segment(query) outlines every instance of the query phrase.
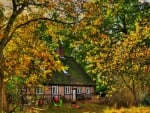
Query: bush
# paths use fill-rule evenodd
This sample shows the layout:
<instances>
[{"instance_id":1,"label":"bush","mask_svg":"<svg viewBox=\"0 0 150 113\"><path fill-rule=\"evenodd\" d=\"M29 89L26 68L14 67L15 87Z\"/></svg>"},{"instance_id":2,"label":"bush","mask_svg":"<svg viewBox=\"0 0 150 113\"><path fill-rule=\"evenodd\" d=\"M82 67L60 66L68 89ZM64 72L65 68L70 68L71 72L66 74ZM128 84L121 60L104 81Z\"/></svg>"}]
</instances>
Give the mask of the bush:
<instances>
[{"instance_id":1,"label":"bush","mask_svg":"<svg viewBox=\"0 0 150 113\"><path fill-rule=\"evenodd\" d=\"M96 88L96 95L98 95L103 92L105 92L105 94L108 90L108 86L104 85L100 85L100 86Z\"/></svg>"},{"instance_id":2,"label":"bush","mask_svg":"<svg viewBox=\"0 0 150 113\"><path fill-rule=\"evenodd\" d=\"M117 108L126 107L126 108L131 106L134 105L134 101L133 96L129 90L125 88L121 89L119 89L115 92L113 93L111 97L109 97L109 103L108 101L109 106L113 106Z\"/></svg>"},{"instance_id":3,"label":"bush","mask_svg":"<svg viewBox=\"0 0 150 113\"><path fill-rule=\"evenodd\" d=\"M146 94L143 94L143 96L141 102L142 105L150 105L150 95Z\"/></svg>"}]
</instances>

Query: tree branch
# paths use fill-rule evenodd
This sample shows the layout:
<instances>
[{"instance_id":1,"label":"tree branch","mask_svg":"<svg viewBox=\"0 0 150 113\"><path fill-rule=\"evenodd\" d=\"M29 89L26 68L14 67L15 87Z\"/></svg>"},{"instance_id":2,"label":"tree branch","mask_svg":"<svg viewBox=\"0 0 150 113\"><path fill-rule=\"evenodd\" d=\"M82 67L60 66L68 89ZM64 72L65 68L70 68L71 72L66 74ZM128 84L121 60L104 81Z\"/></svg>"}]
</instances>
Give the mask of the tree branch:
<instances>
[{"instance_id":1,"label":"tree branch","mask_svg":"<svg viewBox=\"0 0 150 113\"><path fill-rule=\"evenodd\" d=\"M52 19L43 17L39 18L32 19L30 20L15 27L15 28L12 32L9 37L9 39L11 39L16 30L20 28L33 22L40 21L41 20L48 21L52 21L58 23L64 24L68 24L71 25L76 23L74 22L75 23L71 22L73 23L67 23L56 19Z\"/></svg>"},{"instance_id":2,"label":"tree branch","mask_svg":"<svg viewBox=\"0 0 150 113\"><path fill-rule=\"evenodd\" d=\"M13 11L14 13L17 9L16 0L12 0L13 7Z\"/></svg>"},{"instance_id":3,"label":"tree branch","mask_svg":"<svg viewBox=\"0 0 150 113\"><path fill-rule=\"evenodd\" d=\"M13 12L10 18L4 31L4 35L2 39L0 41L0 50L3 50L7 44L11 39L14 33L17 29L30 23L33 22L41 20L48 21L52 21L57 23L66 24L72 25L76 23L77 22L67 22L53 18L48 18L44 17L32 19L26 22L15 27L14 26L14 30L12 27L18 15L20 15L26 6L27 7L29 4L30 6L33 2L34 5L34 1L25 0L21 3L17 4L18 2L16 0L12 0L13 6ZM40 4L42 4L46 3L44 2L42 3ZM12 31L12 32L9 31L13 30Z\"/></svg>"},{"instance_id":4,"label":"tree branch","mask_svg":"<svg viewBox=\"0 0 150 113\"><path fill-rule=\"evenodd\" d=\"M34 22L42 20L46 21L50 21L63 24L67 24L70 25L75 24L75 22L71 22L69 23L65 22L55 19L48 18L44 17L42 17L38 18L32 19L22 24L18 25L15 29L17 29L28 24L32 22Z\"/></svg>"},{"instance_id":5,"label":"tree branch","mask_svg":"<svg viewBox=\"0 0 150 113\"><path fill-rule=\"evenodd\" d=\"M19 7L17 11L16 1L14 0L12 0L14 6L13 7L13 12L10 18L4 31L4 35L2 39L0 41L0 51L2 51L10 40L11 40L12 36L9 36L9 34L15 21L15 20L20 13L21 15L21 13L27 5L25 1L24 4L24 6L23 4L20 8Z\"/></svg>"},{"instance_id":6,"label":"tree branch","mask_svg":"<svg viewBox=\"0 0 150 113\"><path fill-rule=\"evenodd\" d=\"M123 76L121 76L122 79L125 84L129 89L132 93L133 91L133 90L127 82Z\"/></svg>"}]
</instances>

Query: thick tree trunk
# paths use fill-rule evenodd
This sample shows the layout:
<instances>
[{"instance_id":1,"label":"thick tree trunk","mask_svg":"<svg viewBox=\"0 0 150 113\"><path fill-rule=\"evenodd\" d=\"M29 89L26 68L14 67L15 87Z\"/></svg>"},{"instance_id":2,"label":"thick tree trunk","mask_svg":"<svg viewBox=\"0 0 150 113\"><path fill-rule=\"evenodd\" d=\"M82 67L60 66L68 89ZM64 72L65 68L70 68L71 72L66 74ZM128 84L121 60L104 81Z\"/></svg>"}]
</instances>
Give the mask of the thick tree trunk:
<instances>
[{"instance_id":1,"label":"thick tree trunk","mask_svg":"<svg viewBox=\"0 0 150 113\"><path fill-rule=\"evenodd\" d=\"M4 82L4 64L5 62L4 57L2 52L0 52L0 113L3 111L7 112L8 108L7 110L7 104L6 97L5 92L6 94L5 89L4 85L5 87Z\"/></svg>"}]
</instances>

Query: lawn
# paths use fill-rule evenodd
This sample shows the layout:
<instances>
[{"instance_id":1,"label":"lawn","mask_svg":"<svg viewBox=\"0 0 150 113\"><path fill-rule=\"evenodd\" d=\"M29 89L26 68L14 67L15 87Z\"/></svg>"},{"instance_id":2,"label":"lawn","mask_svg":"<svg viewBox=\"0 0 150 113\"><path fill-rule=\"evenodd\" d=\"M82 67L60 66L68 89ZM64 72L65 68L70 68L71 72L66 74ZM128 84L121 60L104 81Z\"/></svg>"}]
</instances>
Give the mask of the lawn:
<instances>
[{"instance_id":1,"label":"lawn","mask_svg":"<svg viewBox=\"0 0 150 113\"><path fill-rule=\"evenodd\" d=\"M70 103L65 104L64 103L62 107L55 107L51 105L49 105L42 107L37 107L28 109L27 108L25 112L17 111L13 113L150 113L150 107L142 107L144 106L138 107L126 108L116 109L101 105L97 104L99 103L93 103L85 102L83 103L78 103L79 107L80 108L73 108ZM41 110L40 112L37 110ZM43 110L45 111L42 111Z\"/></svg>"},{"instance_id":2,"label":"lawn","mask_svg":"<svg viewBox=\"0 0 150 113\"><path fill-rule=\"evenodd\" d=\"M103 106L101 106L95 103L81 103L77 104L79 105L79 108L75 108L71 106L71 103L66 103L68 104L63 104L63 106L59 107L55 107L51 105L47 105L43 107L37 107L23 108L26 110L23 112L21 112L19 109L15 112L14 113L27 113L25 112L30 113L103 113L103 110L106 108ZM38 112L39 111L41 112Z\"/></svg>"}]
</instances>

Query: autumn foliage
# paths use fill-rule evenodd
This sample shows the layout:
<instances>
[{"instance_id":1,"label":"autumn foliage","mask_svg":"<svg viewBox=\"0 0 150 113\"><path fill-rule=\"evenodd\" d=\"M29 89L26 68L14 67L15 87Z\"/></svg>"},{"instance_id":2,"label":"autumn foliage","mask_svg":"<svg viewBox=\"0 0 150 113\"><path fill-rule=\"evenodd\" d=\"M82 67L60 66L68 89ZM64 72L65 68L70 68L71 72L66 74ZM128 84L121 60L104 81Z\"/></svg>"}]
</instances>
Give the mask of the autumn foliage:
<instances>
[{"instance_id":1,"label":"autumn foliage","mask_svg":"<svg viewBox=\"0 0 150 113\"><path fill-rule=\"evenodd\" d=\"M121 88L128 88L135 100L134 105L139 105L139 93L146 92L149 84L150 74L149 76L150 68L150 38L149 4L145 3L140 3L136 0L130 1L125 0L121 1L111 0L107 1L93 0L53 0L11 0L10 6L6 7L6 4L0 4L0 81L0 110L6 110L7 106L4 89L6 84L13 78L20 77L24 80L24 85L29 85L37 84L48 77L52 76L52 71L55 70L60 71L66 68L60 61L59 56L55 51L60 43L64 45L68 55L73 56L80 63L90 76L92 78L96 80L98 88L101 86L107 86L107 89L110 95L114 92ZM2 100L4 96L5 100Z\"/></svg>"}]
</instances>

